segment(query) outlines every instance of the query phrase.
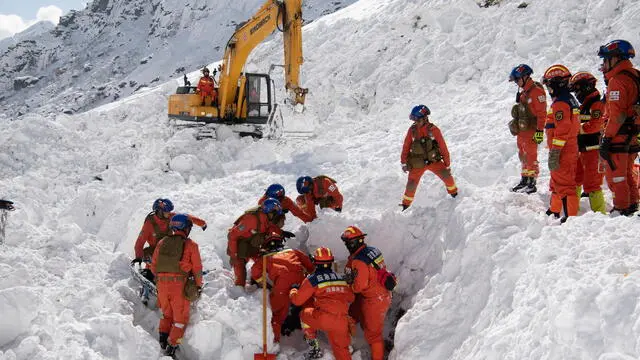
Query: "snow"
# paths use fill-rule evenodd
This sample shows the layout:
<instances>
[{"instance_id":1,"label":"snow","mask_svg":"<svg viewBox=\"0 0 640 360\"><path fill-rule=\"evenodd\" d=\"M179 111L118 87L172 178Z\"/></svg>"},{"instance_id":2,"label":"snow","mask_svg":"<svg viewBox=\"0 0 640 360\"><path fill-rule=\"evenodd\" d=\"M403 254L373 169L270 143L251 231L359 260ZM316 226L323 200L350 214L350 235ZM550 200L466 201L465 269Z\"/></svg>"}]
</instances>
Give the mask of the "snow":
<instances>
[{"instance_id":1,"label":"snow","mask_svg":"<svg viewBox=\"0 0 640 360\"><path fill-rule=\"evenodd\" d=\"M294 218L284 227L298 235L289 244L307 250L320 245L331 247L341 263L348 255L338 236L347 225L356 224L369 234L366 242L380 248L399 281L390 318L401 308L407 311L397 324L391 359L640 359L640 285L637 217L613 217L590 213L585 199L579 215L562 225L544 215L549 199L546 149L540 148L541 174L538 193L528 196L507 191L520 177L515 141L508 131L509 111L517 90L507 79L510 69L523 61L533 66L536 78L553 63L565 63L572 71L589 70L601 80L596 48L610 39L623 38L640 47L640 2L536 0L520 10L518 1L505 1L499 6L480 8L472 1L361 0L349 7L316 20L304 28L303 86L310 88L304 114L284 114L287 122L302 118L315 129L315 136L307 139L255 140L227 135L215 141L194 141L194 129L177 130L169 126L166 116L166 98L182 80L179 73L173 81L142 89L134 95L84 113L69 115L33 111L17 119L13 112L0 113L0 186L18 209L10 213L5 242L0 247L0 359L148 359L160 357L156 339L159 313L141 306L128 266L137 234L155 198L170 197L179 212L190 212L208 221L208 230L193 229L192 238L199 243L207 274L204 295L193 309L182 352L187 359L246 359L261 351L261 298L259 290L236 296L226 254L226 230L244 210L254 205L269 184L279 182L295 197L295 181L299 175L326 174L336 179L346 201L342 213L321 210L319 219L306 225ZM400 144L409 125L408 110L417 103L426 103L448 143L460 196L450 199L441 181L431 174L424 175L413 206L404 213L398 209L406 179L399 166ZM248 68L265 72L271 63L282 63L282 38L278 35L252 53ZM279 360L301 360L305 345L298 331L279 346ZM161 51L146 51L132 61L154 54L147 64L154 73L173 71L157 61ZM354 341L354 359L369 359L369 350L360 331ZM199 65L187 69L192 84L197 78ZM96 57L81 62L102 69Z\"/></svg>"}]
</instances>

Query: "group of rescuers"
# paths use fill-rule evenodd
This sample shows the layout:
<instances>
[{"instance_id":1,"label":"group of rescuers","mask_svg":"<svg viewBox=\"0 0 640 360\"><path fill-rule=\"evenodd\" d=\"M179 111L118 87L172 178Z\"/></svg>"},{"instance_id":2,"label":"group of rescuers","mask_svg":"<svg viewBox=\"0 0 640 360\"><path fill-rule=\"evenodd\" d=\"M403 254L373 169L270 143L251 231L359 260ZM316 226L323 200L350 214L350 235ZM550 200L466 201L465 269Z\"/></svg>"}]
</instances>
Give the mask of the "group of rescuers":
<instances>
[{"instance_id":1,"label":"group of rescuers","mask_svg":"<svg viewBox=\"0 0 640 360\"><path fill-rule=\"evenodd\" d=\"M315 334L319 330L326 331L335 359L351 359L349 346L355 323L360 323L374 360L382 360L384 355L383 327L385 316L391 302L391 293L397 282L395 276L387 270L380 250L363 242L366 236L356 225L346 228L340 237L350 253L343 275L333 271L334 256L329 248L321 247L308 256L299 250L284 248L285 240L296 235L283 229L285 214L289 212L305 223L317 219L316 206L342 211L343 198L334 179L321 174L316 177L302 176L295 182L299 195L295 202L285 194L285 188L279 184L270 185L256 207L248 210L236 220L228 232L228 254L235 278L235 285L244 289L247 279L246 265L252 260L251 283L260 285L266 281L269 288L274 340L279 343L281 334L288 335L301 324L309 350L307 358L323 357ZM596 77L584 71L573 74L562 64L553 65L544 72L541 84L532 79L533 69L524 63L514 67L508 78L519 86L509 125L510 132L517 137L522 179L511 191L534 194L539 171L537 157L538 146L546 134L549 158L551 200L547 214L565 221L568 217L577 215L580 196L588 197L591 209L596 212L606 213L602 189L603 173L613 194L613 211L629 216L638 210L638 175L634 165L640 146L637 138L640 126L640 73L629 60L636 55L629 41L615 40L600 47L597 55L604 59L601 67L607 86L606 96L602 96L595 87ZM157 287L158 302L163 314L159 327L159 341L166 354L173 355L182 338L189 316L190 300L199 297L202 287L202 267L198 245L188 237L194 223L206 230L206 222L190 214L173 214L173 204L167 199L157 199L153 204L153 212L148 215L135 245L135 262L148 262ZM429 121L430 109L423 104L411 109L409 117L413 122L406 134L400 159L402 170L409 173L401 205L404 212L411 204L422 176L428 169L442 180L449 195L456 198L458 191L451 173L449 151L439 128ZM206 84L213 83L206 68L198 92L215 100ZM195 296L186 295L185 284L190 276L195 283ZM553 100L549 110L543 85ZM261 271L266 258L266 279Z\"/></svg>"},{"instance_id":2,"label":"group of rescuers","mask_svg":"<svg viewBox=\"0 0 640 360\"><path fill-rule=\"evenodd\" d=\"M244 212L229 229L227 253L234 273L235 286L244 291L247 281L247 264L253 262L250 272L250 285L267 286L272 314L271 323L275 342L279 342L281 335L289 335L296 329L302 328L305 340L309 346L306 358L321 358L323 354L317 339L317 330L323 331L327 334L335 359L351 359L350 344L356 323L360 323L371 350L371 359L382 360L385 352L383 336L384 321L391 302L391 293L397 283L395 275L387 270L381 250L364 243L366 234L356 226L348 226L340 236L350 254L342 275L333 271L334 257L330 248L320 247L308 255L299 250L285 247L285 240L296 235L283 229L286 214L290 213L307 224L317 218L316 206L342 212L343 197L335 181L327 176L321 175L315 177L303 176L298 179L296 185L299 195L295 202L287 196L283 185L273 184L268 187L256 206ZM135 245L135 258L131 264L146 262L149 268L149 279L156 283L158 306L162 312L159 327L159 342L166 355L173 356L182 339L189 318L190 302L198 299L202 290L202 264L198 245L188 237L193 225L206 229L206 221L189 214L174 214L171 200L162 198L154 201L153 210L146 218ZM190 281L195 284L189 295L186 284ZM266 274L263 274L263 261L266 261Z\"/></svg>"}]
</instances>

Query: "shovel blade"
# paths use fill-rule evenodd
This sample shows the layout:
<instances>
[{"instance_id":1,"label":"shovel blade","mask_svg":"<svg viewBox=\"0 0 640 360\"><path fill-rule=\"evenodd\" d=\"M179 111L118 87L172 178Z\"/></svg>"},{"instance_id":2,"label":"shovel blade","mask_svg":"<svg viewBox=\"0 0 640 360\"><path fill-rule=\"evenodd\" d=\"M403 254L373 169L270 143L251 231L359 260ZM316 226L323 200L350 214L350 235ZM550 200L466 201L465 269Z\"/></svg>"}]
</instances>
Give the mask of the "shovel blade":
<instances>
[{"instance_id":1,"label":"shovel blade","mask_svg":"<svg viewBox=\"0 0 640 360\"><path fill-rule=\"evenodd\" d=\"M258 353L254 354L254 360L276 360L277 355L275 354L271 354L263 353L257 354Z\"/></svg>"}]
</instances>

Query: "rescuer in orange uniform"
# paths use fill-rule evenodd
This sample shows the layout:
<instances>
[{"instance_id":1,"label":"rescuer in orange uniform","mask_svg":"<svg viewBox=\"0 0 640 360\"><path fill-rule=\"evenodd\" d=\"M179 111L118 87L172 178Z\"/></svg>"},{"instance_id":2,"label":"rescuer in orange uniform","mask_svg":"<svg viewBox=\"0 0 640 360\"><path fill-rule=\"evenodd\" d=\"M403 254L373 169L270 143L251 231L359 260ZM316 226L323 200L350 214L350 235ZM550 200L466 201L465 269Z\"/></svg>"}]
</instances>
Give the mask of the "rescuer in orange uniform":
<instances>
[{"instance_id":1,"label":"rescuer in orange uniform","mask_svg":"<svg viewBox=\"0 0 640 360\"><path fill-rule=\"evenodd\" d=\"M249 259L254 258L259 254L262 245L267 235L273 232L280 234L281 230L277 224L282 214L282 210L280 202L276 199L268 198L259 206L248 210L235 221L233 227L229 229L227 253L235 275L235 285L244 288L246 281L246 265Z\"/></svg>"},{"instance_id":2,"label":"rescuer in orange uniform","mask_svg":"<svg viewBox=\"0 0 640 360\"><path fill-rule=\"evenodd\" d=\"M576 172L578 157L578 144L577 137L580 129L579 110L579 104L570 92L568 86L571 74L564 65L553 65L546 70L543 78L543 82L552 98L553 102L549 111L545 126L549 151L548 165L551 174L550 187L551 192L550 207L547 211L547 215L554 215L560 218L560 212L564 210L563 222L567 220L568 216L574 216L578 214L579 199L576 193Z\"/></svg>"},{"instance_id":3,"label":"rescuer in orange uniform","mask_svg":"<svg viewBox=\"0 0 640 360\"><path fill-rule=\"evenodd\" d=\"M206 96L211 98L210 106L216 106L217 95L217 91L215 89L215 80L209 75L210 73L208 68L204 67L202 71L203 75L199 81L196 89L196 93L199 93L201 97L201 105L204 106L206 105Z\"/></svg>"},{"instance_id":4,"label":"rescuer in orange uniform","mask_svg":"<svg viewBox=\"0 0 640 360\"><path fill-rule=\"evenodd\" d=\"M153 211L147 215L134 247L135 253L135 257L131 264L140 263L143 261L149 263L152 255L159 240L170 234L169 224L171 217L175 215L173 212L174 207L172 203L169 199L164 199L160 198L155 200L152 206ZM208 227L205 221L197 217L189 215L191 221L196 225L201 227L203 231ZM150 246L144 248L145 243Z\"/></svg>"},{"instance_id":5,"label":"rescuer in orange uniform","mask_svg":"<svg viewBox=\"0 0 640 360\"><path fill-rule=\"evenodd\" d=\"M520 64L512 69L509 80L515 82L519 88L516 98L516 104L512 108L512 119L509 125L511 133L517 137L518 154L521 164L521 181L510 190L529 194L537 192L536 182L539 173L538 156L538 146L543 140L543 131L547 112L545 91L541 84L534 81L531 77L533 71L527 64Z\"/></svg>"},{"instance_id":6,"label":"rescuer in orange uniform","mask_svg":"<svg viewBox=\"0 0 640 360\"><path fill-rule=\"evenodd\" d=\"M278 200L281 204L283 211L285 214L290 211L292 214L301 220L306 223L311 222L313 219L301 209L300 209L292 199L285 195L285 190L283 186L279 184L271 184L266 190L264 195L259 199L259 206L268 198L274 198Z\"/></svg>"},{"instance_id":7,"label":"rescuer in orange uniform","mask_svg":"<svg viewBox=\"0 0 640 360\"><path fill-rule=\"evenodd\" d=\"M310 347L307 358L321 358L322 354L317 337L317 329L326 332L331 345L333 354L336 360L351 360L349 348L351 337L350 329L352 321L348 314L349 306L354 300L353 292L345 280L331 269L334 259L330 249L322 247L315 250L312 260L316 267L315 272L307 277L298 288L294 286L290 293L291 302L295 305L304 307L300 315L305 338Z\"/></svg>"},{"instance_id":8,"label":"rescuer in orange uniform","mask_svg":"<svg viewBox=\"0 0 640 360\"><path fill-rule=\"evenodd\" d=\"M597 80L593 75L587 72L578 72L572 76L569 82L569 90L575 94L577 99L580 103L580 118L581 125L578 140L579 154L576 175L576 183L583 186L582 196L588 196L591 210L595 212L606 213L604 195L601 188L604 174L599 171L599 147L601 131L603 127L604 103L599 92L595 87Z\"/></svg>"},{"instance_id":9,"label":"rescuer in orange uniform","mask_svg":"<svg viewBox=\"0 0 640 360\"><path fill-rule=\"evenodd\" d=\"M638 202L639 198L637 180L633 175L633 166L639 149L637 136L638 132L639 99L640 73L633 66L629 59L635 57L635 50L629 42L624 40L614 40L600 47L598 54L603 60L601 69L604 74L607 84L606 103L605 108L608 119L600 145L600 157L608 163L605 174L609 188L613 193L613 210L625 215L630 215L638 210Z\"/></svg>"},{"instance_id":10,"label":"rescuer in orange uniform","mask_svg":"<svg viewBox=\"0 0 640 360\"><path fill-rule=\"evenodd\" d=\"M425 171L429 170L438 176L444 183L449 195L456 198L458 190L450 170L450 157L446 143L439 128L429 121L430 110L424 105L418 105L413 108L409 116L414 123L409 129L405 137L401 157L401 162L402 170L409 173L405 191L401 205L405 211L412 203L420 180Z\"/></svg>"},{"instance_id":11,"label":"rescuer in orange uniform","mask_svg":"<svg viewBox=\"0 0 640 360\"><path fill-rule=\"evenodd\" d=\"M378 268L386 268L382 254L380 250L363 242L366 236L356 225L346 228L341 237L350 254L345 269L345 277L351 284L352 289L356 295L355 302L351 305L350 314L355 320L361 324L365 337L371 348L371 360L383 360L384 354L384 343L383 334L385 317L391 303L391 293L378 279Z\"/></svg>"},{"instance_id":12,"label":"rescuer in orange uniform","mask_svg":"<svg viewBox=\"0 0 640 360\"><path fill-rule=\"evenodd\" d=\"M178 214L171 217L170 228L174 234L165 237L159 242L153 254L151 269L156 277L158 300L162 313L159 325L159 342L166 355L173 356L184 335L185 328L189 320L190 302L184 295L185 284L188 276L193 276L200 293L202 285L202 264L198 245L188 237L193 225L188 214Z\"/></svg>"},{"instance_id":13,"label":"rescuer in orange uniform","mask_svg":"<svg viewBox=\"0 0 640 360\"><path fill-rule=\"evenodd\" d=\"M279 234L273 233L267 237L263 246L263 255L257 258L251 269L251 276L255 283L261 284L264 280L262 270L264 255L267 259L266 272L267 270L267 282L270 288L269 297L269 301L272 312L272 318L271 322L274 335L274 341L279 343L282 326L287 317L290 305L289 294L292 285L297 284L301 284L307 274L312 273L315 268L308 256L298 250L284 248L284 238Z\"/></svg>"},{"instance_id":14,"label":"rescuer in orange uniform","mask_svg":"<svg viewBox=\"0 0 640 360\"><path fill-rule=\"evenodd\" d=\"M300 195L296 199L296 203L306 214L308 219L315 220L317 216L315 205L319 205L321 209L326 208L330 208L341 213L343 202L343 197L338 188L335 180L325 175L321 175L313 178L309 176L303 176L298 178L296 184L297 190Z\"/></svg>"}]
</instances>

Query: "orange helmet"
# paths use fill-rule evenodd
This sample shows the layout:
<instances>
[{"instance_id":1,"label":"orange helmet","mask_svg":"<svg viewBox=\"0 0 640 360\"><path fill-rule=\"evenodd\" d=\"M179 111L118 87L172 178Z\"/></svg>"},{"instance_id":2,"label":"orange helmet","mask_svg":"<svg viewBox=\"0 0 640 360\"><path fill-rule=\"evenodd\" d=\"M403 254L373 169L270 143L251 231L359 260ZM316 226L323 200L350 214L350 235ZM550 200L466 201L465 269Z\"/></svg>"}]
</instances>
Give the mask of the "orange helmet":
<instances>
[{"instance_id":1,"label":"orange helmet","mask_svg":"<svg viewBox=\"0 0 640 360\"><path fill-rule=\"evenodd\" d=\"M352 225L346 228L340 237L351 254L354 252L364 244L364 239L367 234L362 232L358 227Z\"/></svg>"},{"instance_id":2,"label":"orange helmet","mask_svg":"<svg viewBox=\"0 0 640 360\"><path fill-rule=\"evenodd\" d=\"M569 85L569 90L574 92L579 91L586 88L595 88L595 83L596 85L597 80L591 73L582 71L576 73L570 78Z\"/></svg>"},{"instance_id":3,"label":"orange helmet","mask_svg":"<svg viewBox=\"0 0 640 360\"><path fill-rule=\"evenodd\" d=\"M543 76L542 82L546 85L550 85L554 84L567 86L572 74L570 72L564 65L557 64L553 65L546 70Z\"/></svg>"},{"instance_id":4,"label":"orange helmet","mask_svg":"<svg viewBox=\"0 0 640 360\"><path fill-rule=\"evenodd\" d=\"M280 250L284 248L284 243L285 241L282 235L275 232L271 232L270 234L266 236L265 240L262 246L263 250L268 251L276 251Z\"/></svg>"},{"instance_id":5,"label":"orange helmet","mask_svg":"<svg viewBox=\"0 0 640 360\"><path fill-rule=\"evenodd\" d=\"M330 249L325 247L321 247L316 249L314 253L313 258L314 263L319 264L326 264L331 263L334 261L334 257Z\"/></svg>"}]
</instances>

